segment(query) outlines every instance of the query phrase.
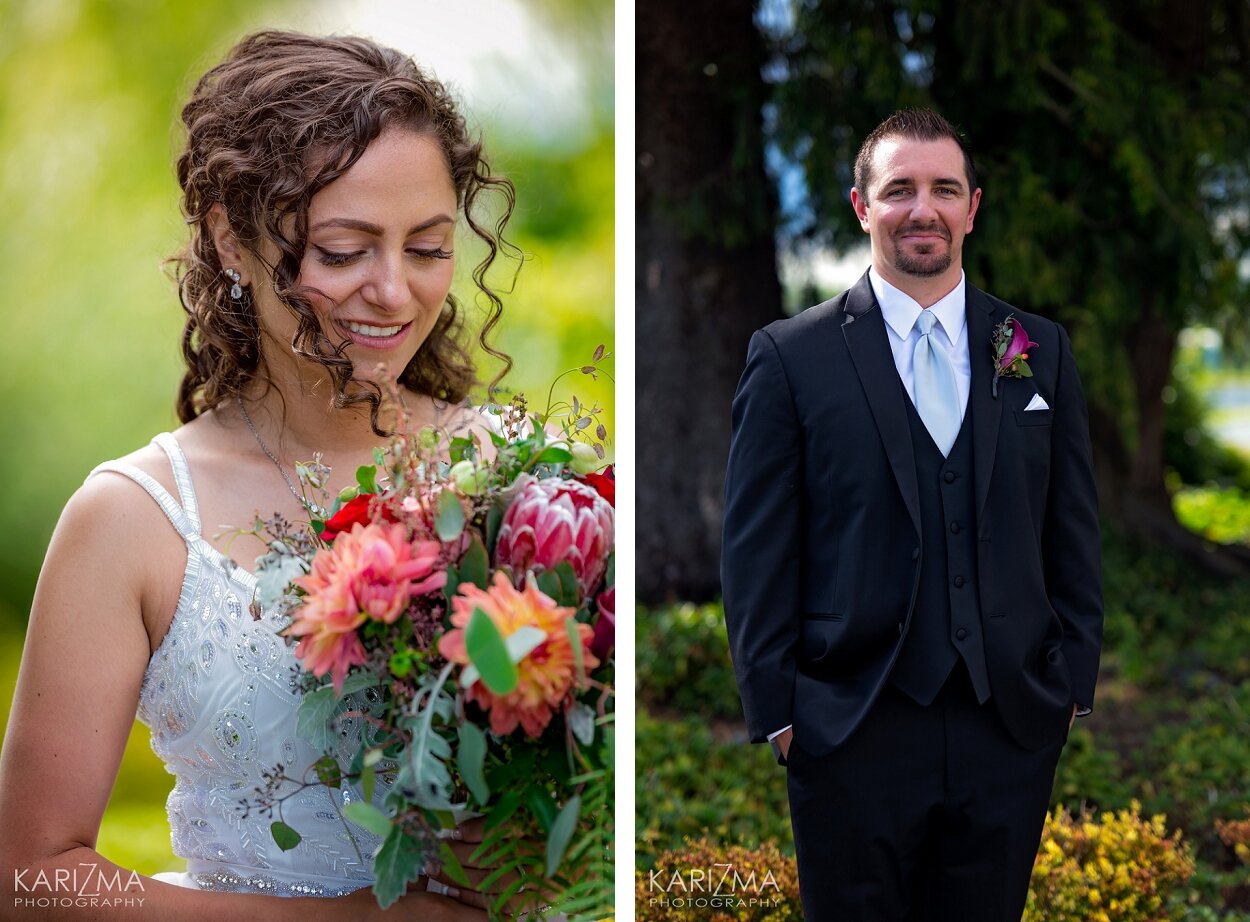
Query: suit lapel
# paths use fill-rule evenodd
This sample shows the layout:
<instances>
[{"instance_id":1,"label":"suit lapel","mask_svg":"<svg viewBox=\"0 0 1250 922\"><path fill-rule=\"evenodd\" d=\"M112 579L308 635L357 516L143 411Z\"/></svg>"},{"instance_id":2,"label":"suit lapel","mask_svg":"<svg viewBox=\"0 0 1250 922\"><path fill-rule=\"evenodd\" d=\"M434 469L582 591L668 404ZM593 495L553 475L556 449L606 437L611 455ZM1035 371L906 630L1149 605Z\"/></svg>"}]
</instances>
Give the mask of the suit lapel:
<instances>
[{"instance_id":1,"label":"suit lapel","mask_svg":"<svg viewBox=\"0 0 1250 922\"><path fill-rule=\"evenodd\" d=\"M991 341L994 326L1006 319L985 294L971 285L966 286L966 311L971 371L969 410L973 414L974 434L974 471L978 532L985 520L983 513L994 466L999 428L1004 402L1001 385L998 398L992 396L993 372Z\"/></svg>"},{"instance_id":2,"label":"suit lapel","mask_svg":"<svg viewBox=\"0 0 1250 922\"><path fill-rule=\"evenodd\" d=\"M870 409L884 445L890 465L917 534L921 531L918 486L914 454L905 402L907 398L899 379L884 322L866 272L848 294L845 304L842 329L846 344L866 395Z\"/></svg>"}]
</instances>

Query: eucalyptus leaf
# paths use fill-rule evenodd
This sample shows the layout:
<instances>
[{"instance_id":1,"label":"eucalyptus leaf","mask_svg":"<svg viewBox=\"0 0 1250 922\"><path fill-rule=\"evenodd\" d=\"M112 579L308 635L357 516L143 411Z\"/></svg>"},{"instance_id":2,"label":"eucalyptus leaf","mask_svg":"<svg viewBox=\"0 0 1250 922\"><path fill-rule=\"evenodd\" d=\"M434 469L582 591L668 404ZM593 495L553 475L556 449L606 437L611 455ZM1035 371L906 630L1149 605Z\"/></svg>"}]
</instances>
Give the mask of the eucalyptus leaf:
<instances>
[{"instance_id":1,"label":"eucalyptus leaf","mask_svg":"<svg viewBox=\"0 0 1250 922\"><path fill-rule=\"evenodd\" d=\"M471 664L477 669L484 685L494 694L503 695L512 692L517 686L519 679L516 667L508 652L505 642L497 627L488 615L480 608L475 608L465 629L465 645Z\"/></svg>"},{"instance_id":2,"label":"eucalyptus leaf","mask_svg":"<svg viewBox=\"0 0 1250 922\"><path fill-rule=\"evenodd\" d=\"M262 607L269 608L276 604L286 593L287 587L294 579L304 575L307 571L302 560L294 556L269 553L258 559L256 572L257 582L256 596Z\"/></svg>"},{"instance_id":3,"label":"eucalyptus leaf","mask_svg":"<svg viewBox=\"0 0 1250 922\"><path fill-rule=\"evenodd\" d=\"M298 846L302 838L296 830L281 821L275 821L271 823L271 834L275 843L283 851L288 851Z\"/></svg>"},{"instance_id":4,"label":"eucalyptus leaf","mask_svg":"<svg viewBox=\"0 0 1250 922\"><path fill-rule=\"evenodd\" d=\"M591 707L581 702L575 702L566 710L566 720L575 738L584 746L588 746L593 742L595 730L595 712Z\"/></svg>"},{"instance_id":5,"label":"eucalyptus leaf","mask_svg":"<svg viewBox=\"0 0 1250 922\"><path fill-rule=\"evenodd\" d=\"M350 695L378 685L380 681L376 675L363 671L357 671L348 675L344 681L339 694L339 698L345 698Z\"/></svg>"},{"instance_id":6,"label":"eucalyptus leaf","mask_svg":"<svg viewBox=\"0 0 1250 922\"><path fill-rule=\"evenodd\" d=\"M490 789L485 779L483 771L484 762L487 751L487 742L485 734L476 725L466 722L459 726L458 731L460 747L457 756L457 763L460 773L473 796L481 804L487 803L490 796Z\"/></svg>"},{"instance_id":7,"label":"eucalyptus leaf","mask_svg":"<svg viewBox=\"0 0 1250 922\"><path fill-rule=\"evenodd\" d=\"M380 907L385 909L392 905L406 892L408 884L417 880L423 872L426 856L421 842L412 836L404 834L399 825L392 825L374 859L373 868L375 879L373 891Z\"/></svg>"},{"instance_id":8,"label":"eucalyptus leaf","mask_svg":"<svg viewBox=\"0 0 1250 922\"><path fill-rule=\"evenodd\" d=\"M389 818L370 802L358 801L346 805L343 809L343 818L380 837L388 836L393 824Z\"/></svg>"},{"instance_id":9,"label":"eucalyptus leaf","mask_svg":"<svg viewBox=\"0 0 1250 922\"><path fill-rule=\"evenodd\" d=\"M546 865L546 875L551 878L558 869L578 822L581 802L579 796L574 795L563 807L552 825L547 842Z\"/></svg>"},{"instance_id":10,"label":"eucalyptus leaf","mask_svg":"<svg viewBox=\"0 0 1250 922\"><path fill-rule=\"evenodd\" d=\"M314 763L313 768L321 784L331 788L339 788L342 781L342 771L336 759L329 754L320 758Z\"/></svg>"},{"instance_id":11,"label":"eucalyptus leaf","mask_svg":"<svg viewBox=\"0 0 1250 922\"><path fill-rule=\"evenodd\" d=\"M446 542L452 541L462 533L465 525L465 517L464 510L457 495L451 489L445 489L439 494L435 519L435 529L440 539Z\"/></svg>"},{"instance_id":12,"label":"eucalyptus leaf","mask_svg":"<svg viewBox=\"0 0 1250 922\"><path fill-rule=\"evenodd\" d=\"M298 709L296 731L299 736L307 740L316 750L323 751L330 748L336 738L330 723L337 706L337 698L333 686L327 685L305 695Z\"/></svg>"},{"instance_id":13,"label":"eucalyptus leaf","mask_svg":"<svg viewBox=\"0 0 1250 922\"><path fill-rule=\"evenodd\" d=\"M361 792L365 803L372 803L376 781L376 773L373 765L366 765L360 770L361 784Z\"/></svg>"}]
</instances>

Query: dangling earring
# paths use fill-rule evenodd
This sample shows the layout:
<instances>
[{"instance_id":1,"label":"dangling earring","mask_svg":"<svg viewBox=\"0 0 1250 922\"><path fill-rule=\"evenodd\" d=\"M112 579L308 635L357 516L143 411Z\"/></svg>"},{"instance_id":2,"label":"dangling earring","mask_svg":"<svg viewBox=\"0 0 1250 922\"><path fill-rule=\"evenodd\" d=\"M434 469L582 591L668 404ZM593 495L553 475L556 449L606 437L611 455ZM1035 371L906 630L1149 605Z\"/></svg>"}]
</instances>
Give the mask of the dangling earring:
<instances>
[{"instance_id":1,"label":"dangling earring","mask_svg":"<svg viewBox=\"0 0 1250 922\"><path fill-rule=\"evenodd\" d=\"M235 301L241 301L243 292L240 283L240 274L236 269L228 268L224 270L225 274L233 283L229 293L230 298Z\"/></svg>"}]
</instances>

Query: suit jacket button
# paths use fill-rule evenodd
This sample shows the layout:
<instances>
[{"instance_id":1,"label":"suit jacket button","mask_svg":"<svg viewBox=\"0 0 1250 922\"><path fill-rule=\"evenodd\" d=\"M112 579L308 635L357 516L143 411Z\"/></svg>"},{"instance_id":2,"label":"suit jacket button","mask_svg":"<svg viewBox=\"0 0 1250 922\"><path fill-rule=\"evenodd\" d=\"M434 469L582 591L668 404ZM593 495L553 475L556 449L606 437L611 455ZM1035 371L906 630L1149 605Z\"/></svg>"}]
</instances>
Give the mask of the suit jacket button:
<instances>
[{"instance_id":1,"label":"suit jacket button","mask_svg":"<svg viewBox=\"0 0 1250 922\"><path fill-rule=\"evenodd\" d=\"M961 576L956 576L953 581L954 587L959 588L963 586L965 582L964 578Z\"/></svg>"},{"instance_id":2,"label":"suit jacket button","mask_svg":"<svg viewBox=\"0 0 1250 922\"><path fill-rule=\"evenodd\" d=\"M956 637L958 640L962 640L966 639L967 635L967 631L963 628L959 628L956 633Z\"/></svg>"},{"instance_id":3,"label":"suit jacket button","mask_svg":"<svg viewBox=\"0 0 1250 922\"><path fill-rule=\"evenodd\" d=\"M950 531L955 534L958 534L960 530L960 525L956 522L952 522L950 526Z\"/></svg>"},{"instance_id":4,"label":"suit jacket button","mask_svg":"<svg viewBox=\"0 0 1250 922\"><path fill-rule=\"evenodd\" d=\"M946 483L953 483L957 479L957 475L951 471L947 471L944 475L944 479Z\"/></svg>"}]
</instances>

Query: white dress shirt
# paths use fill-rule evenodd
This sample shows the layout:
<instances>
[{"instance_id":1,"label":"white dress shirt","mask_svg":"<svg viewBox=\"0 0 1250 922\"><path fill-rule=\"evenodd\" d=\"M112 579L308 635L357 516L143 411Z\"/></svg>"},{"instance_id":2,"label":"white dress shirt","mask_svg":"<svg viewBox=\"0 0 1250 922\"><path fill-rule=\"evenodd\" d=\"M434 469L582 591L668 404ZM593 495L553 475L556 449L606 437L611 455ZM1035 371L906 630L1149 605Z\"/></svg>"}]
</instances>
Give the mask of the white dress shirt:
<instances>
[{"instance_id":1,"label":"white dress shirt","mask_svg":"<svg viewBox=\"0 0 1250 922\"><path fill-rule=\"evenodd\" d=\"M898 373L911 400L915 404L914 352L921 335L916 322L924 309L912 298L883 279L874 268L869 268L869 280L886 324L888 338ZM971 382L971 371L965 310L966 298L965 278L962 270L959 281L949 293L929 308L937 321L934 327L933 341L947 353L953 367L960 404L960 418L961 424L966 411ZM792 727L788 726L767 735L770 742Z\"/></svg>"},{"instance_id":2,"label":"white dress shirt","mask_svg":"<svg viewBox=\"0 0 1250 922\"><path fill-rule=\"evenodd\" d=\"M886 324L888 337L898 373L914 406L915 396L913 357L920 334L916 322L923 308L912 298L877 275L875 268L869 268L869 280ZM954 371L960 404L960 422L964 419L971 382L971 369L965 310L966 296L965 278L962 272L959 281L951 291L928 309L936 319L933 341L948 354Z\"/></svg>"}]
</instances>

